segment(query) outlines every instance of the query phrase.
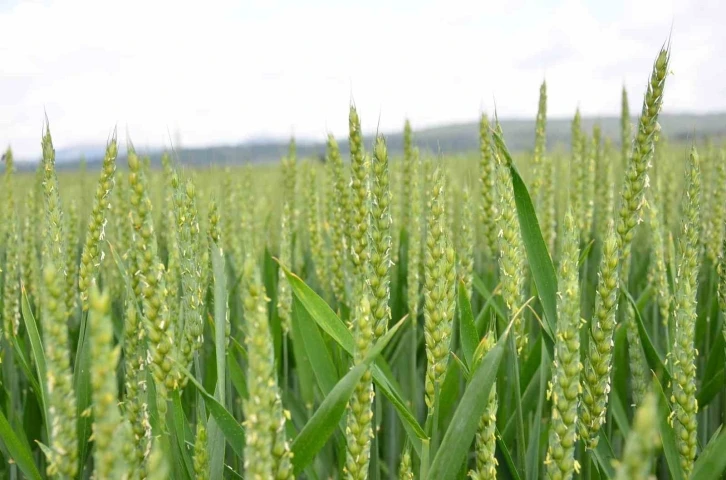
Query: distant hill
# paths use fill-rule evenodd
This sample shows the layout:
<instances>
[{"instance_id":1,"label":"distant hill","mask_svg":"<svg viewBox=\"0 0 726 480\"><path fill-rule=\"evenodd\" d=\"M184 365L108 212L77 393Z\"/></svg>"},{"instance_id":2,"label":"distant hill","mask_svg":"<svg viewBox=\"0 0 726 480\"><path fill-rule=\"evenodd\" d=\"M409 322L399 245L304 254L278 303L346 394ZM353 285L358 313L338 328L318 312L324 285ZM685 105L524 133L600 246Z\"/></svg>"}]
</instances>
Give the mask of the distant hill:
<instances>
[{"instance_id":1,"label":"distant hill","mask_svg":"<svg viewBox=\"0 0 726 480\"><path fill-rule=\"evenodd\" d=\"M684 114L670 115L660 115L660 122L664 135L672 142L686 141L696 135L700 137L726 137L726 112L717 114L699 115ZM478 148L478 123L468 123L431 128L415 133L417 143L422 147L436 151L440 148L442 152L456 152L471 151ZM528 151L533 149L535 124L534 120L502 120L501 123L507 145L512 151ZM571 119L547 119L547 138L548 148L563 146L569 147L571 134ZM604 136L609 137L616 145L620 145L620 117L584 117L582 121L582 128L589 133L596 122L600 125ZM402 149L402 135L387 137L389 149ZM637 118L633 118L634 129Z\"/></svg>"},{"instance_id":2,"label":"distant hill","mask_svg":"<svg viewBox=\"0 0 726 480\"><path fill-rule=\"evenodd\" d=\"M287 153L287 140L258 140L230 146L215 146L195 148L186 148L177 152L180 162L186 166L233 165L247 163L276 162ZM473 152L479 148L478 121L414 130L414 141L423 151L440 152L447 154ZM709 114L661 114L660 121L664 135L672 142L687 141L694 137L726 137L726 113ZM534 136L534 119L502 119L501 123L508 146L513 152L533 150ZM87 146L67 149L57 152L59 168L68 169L77 167L81 151L85 154L89 169L97 168L102 160L103 147ZM570 118L547 119L547 141L549 149L570 145ZM605 136L610 137L617 146L620 139L620 121L618 117L585 117L582 121L583 128L590 132L595 122L599 123ZM309 141L297 139L298 157L322 157L325 152L325 141ZM390 154L396 156L402 153L402 132L390 132L385 136ZM160 163L161 150L143 153L150 154L153 166ZM348 155L347 139L338 139L342 154ZM366 145L372 144L373 136L369 135L364 138ZM632 118L634 125L637 119Z\"/></svg>"}]
</instances>

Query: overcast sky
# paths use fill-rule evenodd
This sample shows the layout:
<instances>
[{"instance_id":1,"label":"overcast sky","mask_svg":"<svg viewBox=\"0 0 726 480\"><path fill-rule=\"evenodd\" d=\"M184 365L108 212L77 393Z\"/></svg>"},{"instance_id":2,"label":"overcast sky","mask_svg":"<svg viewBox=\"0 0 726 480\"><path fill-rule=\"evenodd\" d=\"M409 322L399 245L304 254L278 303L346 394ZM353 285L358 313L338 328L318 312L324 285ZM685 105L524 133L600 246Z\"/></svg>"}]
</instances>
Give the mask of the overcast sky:
<instances>
[{"instance_id":1,"label":"overcast sky","mask_svg":"<svg viewBox=\"0 0 726 480\"><path fill-rule=\"evenodd\" d=\"M269 1L63 0L31 1L0 0L0 148L9 143L19 157L39 156L43 111L47 112L56 148L104 143L115 124L124 140L127 129L136 146L163 146L178 134L184 146L232 143L262 137L321 139L329 131L342 136L347 130L347 108L352 98L358 108L366 131L399 129L407 116L415 128L476 119L481 108L492 112L495 99L501 117L534 117L539 84L547 78L550 116L571 116L578 104L585 115L610 115L619 113L621 85L626 84L631 96L631 111L637 113L653 60L672 29L672 74L667 83L664 107L669 112L704 112L726 110L726 2L719 0L561 0L455 1Z\"/></svg>"}]
</instances>

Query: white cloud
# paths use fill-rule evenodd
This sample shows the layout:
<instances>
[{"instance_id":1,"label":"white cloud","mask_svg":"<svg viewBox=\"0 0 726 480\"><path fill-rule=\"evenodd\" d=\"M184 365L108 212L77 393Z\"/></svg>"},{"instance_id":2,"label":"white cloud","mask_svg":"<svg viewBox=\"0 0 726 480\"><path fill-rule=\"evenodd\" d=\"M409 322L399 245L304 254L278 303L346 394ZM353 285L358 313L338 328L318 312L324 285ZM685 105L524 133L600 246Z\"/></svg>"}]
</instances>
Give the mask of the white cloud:
<instances>
[{"instance_id":1,"label":"white cloud","mask_svg":"<svg viewBox=\"0 0 726 480\"><path fill-rule=\"evenodd\" d=\"M293 2L268 2L253 6L227 0L203 2L130 0L123 3L86 0L22 2L0 12L0 145L10 142L19 156L37 156L44 109L48 113L56 147L102 143L116 123L120 132L128 130L137 146L165 144L178 128L185 145L232 143L259 136L322 138L327 131L343 135L347 128L347 104L354 98L367 131L399 129L407 115L415 127L474 119L480 108L493 109L494 98L501 116L534 116L540 81L547 78L550 116L570 116L579 104L584 114L617 114L621 83L627 84L635 112L657 50L673 28L673 75L668 81L665 104L670 111L712 111L726 108L726 97L721 95L726 37L719 25L726 12L720 1L685 0L593 3L580 0L489 2L471 1L350 3L318 0L303 6Z\"/></svg>"}]
</instances>

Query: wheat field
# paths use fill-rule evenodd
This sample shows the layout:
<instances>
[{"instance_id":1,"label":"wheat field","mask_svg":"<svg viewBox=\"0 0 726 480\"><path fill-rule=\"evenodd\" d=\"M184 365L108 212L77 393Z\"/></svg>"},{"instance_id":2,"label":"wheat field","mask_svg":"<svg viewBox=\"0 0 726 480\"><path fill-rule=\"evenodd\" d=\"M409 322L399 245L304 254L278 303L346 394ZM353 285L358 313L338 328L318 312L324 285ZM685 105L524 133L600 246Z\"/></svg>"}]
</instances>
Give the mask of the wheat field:
<instances>
[{"instance_id":1,"label":"wheat field","mask_svg":"<svg viewBox=\"0 0 726 480\"><path fill-rule=\"evenodd\" d=\"M480 150L462 158L419 150L411 124L405 123L403 156L390 156L383 134L367 145L356 108L349 107L349 158L330 134L325 161L297 157L294 139L279 165L194 169L182 166L170 150L156 169L128 143L124 157L113 132L100 171L56 171L51 122L46 120L41 143L43 157L35 173L18 172L8 148L0 197L0 249L2 320L0 391L0 478L15 479L460 479L648 479L718 479L726 469L726 433L721 432L726 406L724 378L726 295L726 149L712 142L670 143L657 122L667 90L669 45L642 71L648 85L636 124L630 121L628 94L623 89L621 137L608 139L597 126L585 132L579 111L573 116L571 148L553 152L547 145L547 86L542 84L532 152L510 153L495 111L480 115Z\"/></svg>"}]
</instances>

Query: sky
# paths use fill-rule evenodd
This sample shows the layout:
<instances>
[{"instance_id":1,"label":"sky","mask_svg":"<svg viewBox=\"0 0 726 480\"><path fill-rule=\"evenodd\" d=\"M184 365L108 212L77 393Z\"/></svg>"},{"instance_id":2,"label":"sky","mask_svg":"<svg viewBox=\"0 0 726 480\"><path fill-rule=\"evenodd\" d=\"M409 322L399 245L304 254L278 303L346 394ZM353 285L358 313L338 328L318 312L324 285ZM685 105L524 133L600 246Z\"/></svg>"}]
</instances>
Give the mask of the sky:
<instances>
[{"instance_id":1,"label":"sky","mask_svg":"<svg viewBox=\"0 0 726 480\"><path fill-rule=\"evenodd\" d=\"M366 132L400 130L407 117L415 128L476 120L480 112L496 110L501 118L535 117L540 82L547 80L549 117L571 117L578 105L584 115L619 115L621 87L628 87L632 112L637 113L652 64L662 44L672 38L671 76L667 79L664 112L713 112L726 110L726 2L719 0L549 0L467 1L274 1L60 0L32 1L0 0L0 148L10 144L17 158L39 157L42 126L47 113L56 149L105 143L116 125L122 142L129 136L138 149L168 146L171 141L186 146L233 144L260 138L322 140L329 131L338 136L346 135L348 107L354 101Z\"/></svg>"}]
</instances>

